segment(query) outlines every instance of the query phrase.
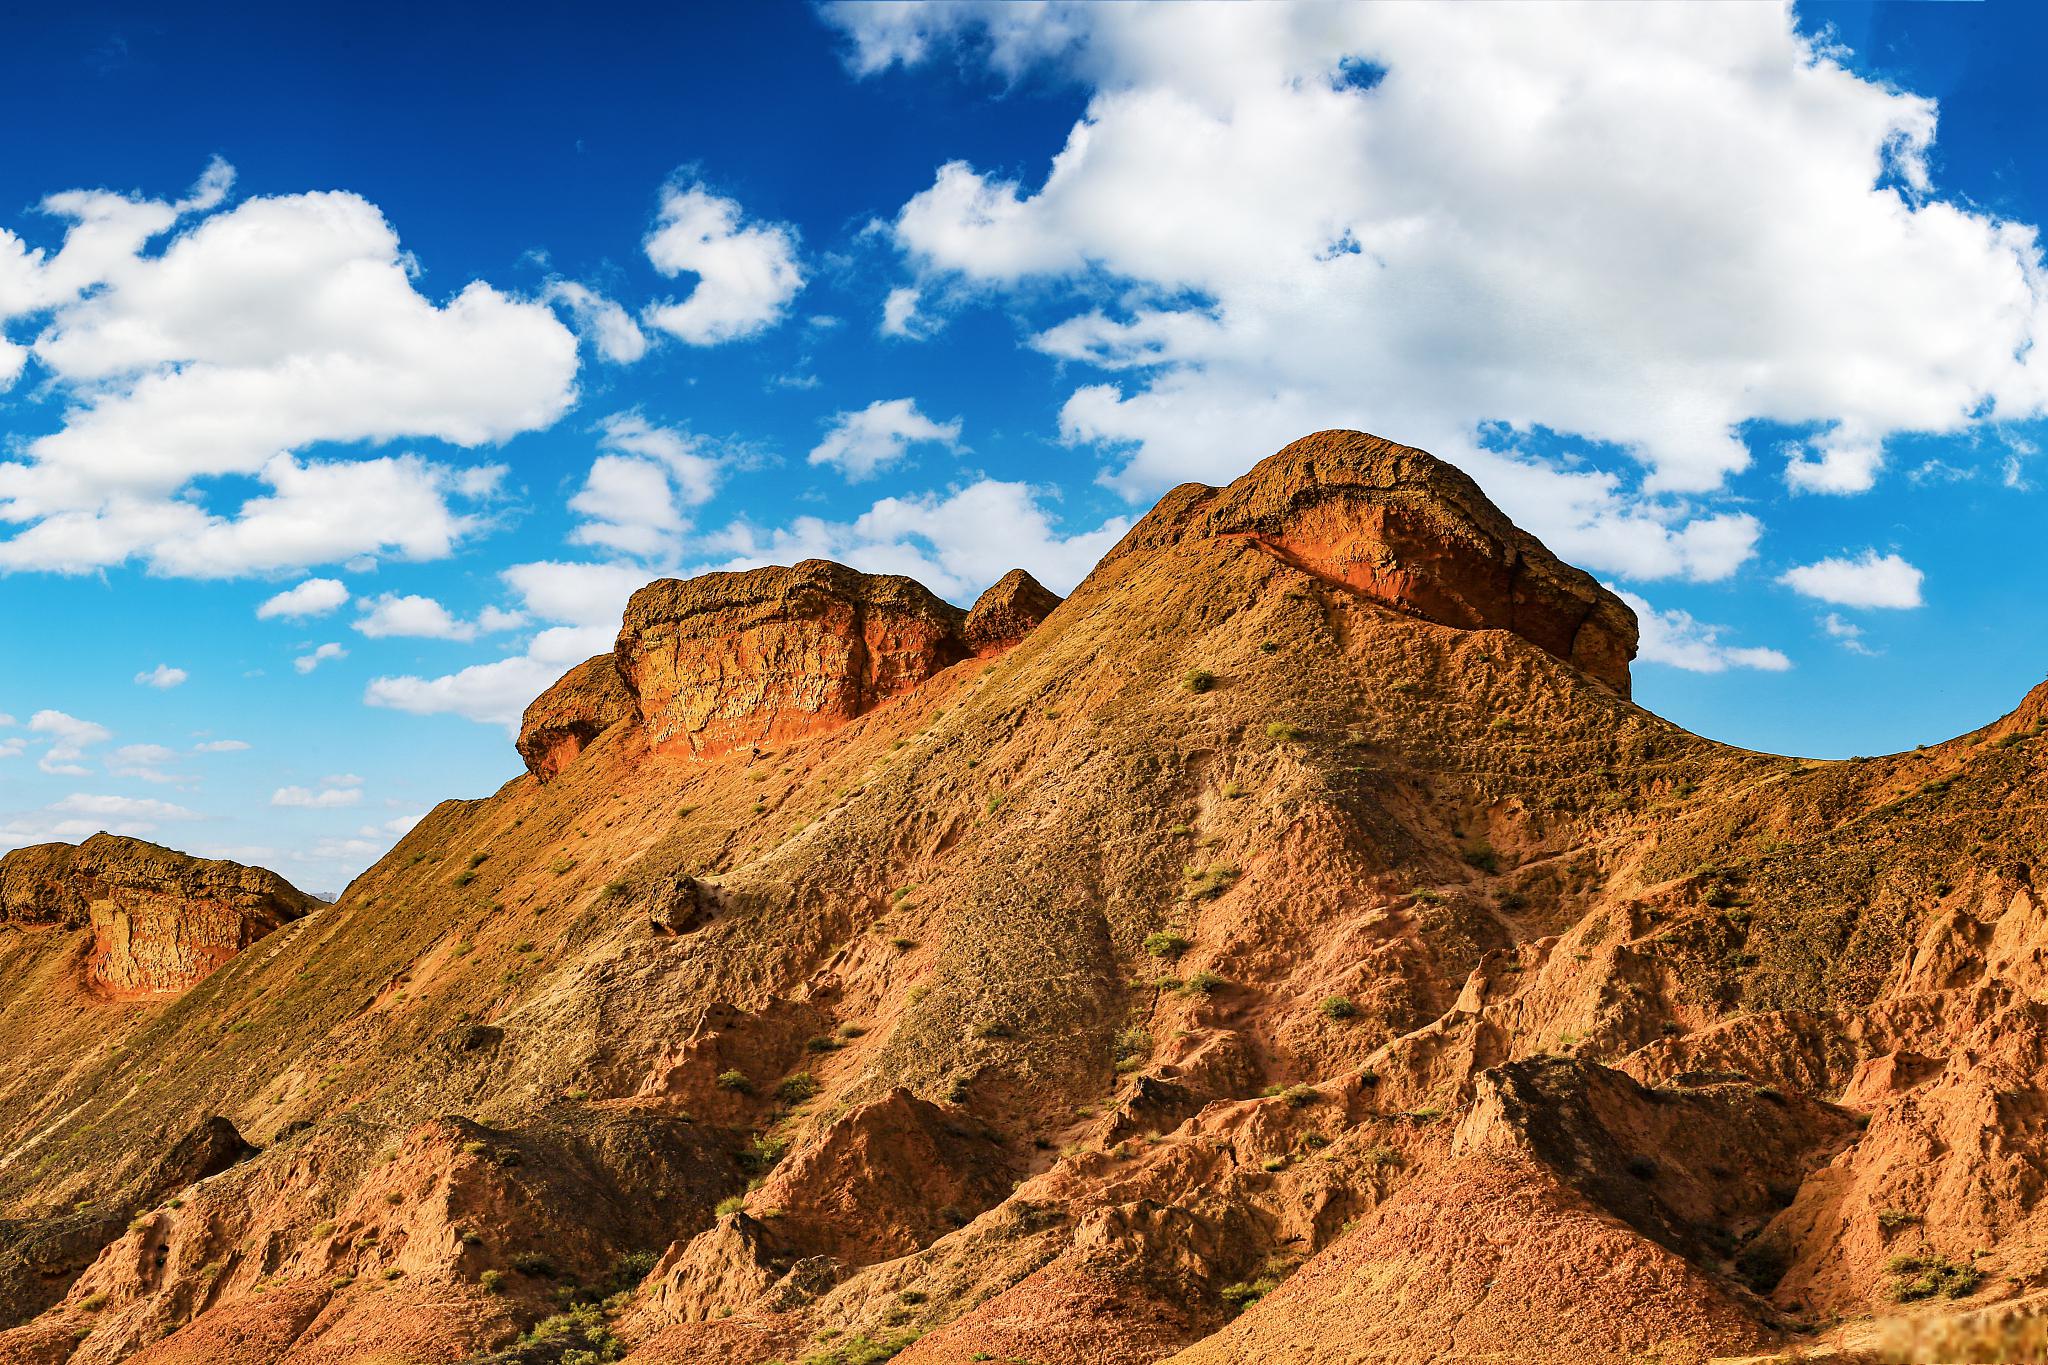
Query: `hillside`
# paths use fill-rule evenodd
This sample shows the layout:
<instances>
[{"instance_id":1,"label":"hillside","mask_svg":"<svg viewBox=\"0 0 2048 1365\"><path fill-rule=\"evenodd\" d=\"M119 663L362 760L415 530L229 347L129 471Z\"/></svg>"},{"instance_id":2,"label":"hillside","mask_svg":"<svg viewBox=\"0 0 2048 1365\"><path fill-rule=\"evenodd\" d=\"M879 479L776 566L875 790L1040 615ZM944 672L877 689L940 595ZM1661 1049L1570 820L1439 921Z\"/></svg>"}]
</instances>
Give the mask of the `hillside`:
<instances>
[{"instance_id":1,"label":"hillside","mask_svg":"<svg viewBox=\"0 0 2048 1365\"><path fill-rule=\"evenodd\" d=\"M2028 1332L2048 1295L2048 1096L2048 919L2033 877L2048 855L2048 683L1987 728L1913 753L1829 764L1741 751L1686 733L1628 701L1636 622L1622 601L1513 526L1463 474L1421 452L1348 431L1299 440L1226 488L1176 488L1063 601L1014 573L965 613L912 582L820 562L651 584L632 598L614 651L581 664L532 705L517 746L528 770L485 800L443 802L334 905L288 921L100 1043L8 1026L26 1059L0 1126L0 1248L114 1207L103 1249L0 1321L0 1362L818 1362L1211 1363L1709 1360L1805 1351L1915 1360L1918 1341ZM9 965L3 1009L23 1020L72 983Z\"/></svg>"}]
</instances>

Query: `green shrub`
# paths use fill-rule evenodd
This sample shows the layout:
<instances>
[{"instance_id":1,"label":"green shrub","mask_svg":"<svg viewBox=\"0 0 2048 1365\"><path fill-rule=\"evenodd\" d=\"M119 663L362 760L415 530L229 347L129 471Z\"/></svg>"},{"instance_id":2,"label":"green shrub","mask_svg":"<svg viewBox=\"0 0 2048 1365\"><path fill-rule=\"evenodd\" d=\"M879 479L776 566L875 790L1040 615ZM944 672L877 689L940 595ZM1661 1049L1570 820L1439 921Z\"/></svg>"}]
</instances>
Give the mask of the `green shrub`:
<instances>
[{"instance_id":1,"label":"green shrub","mask_svg":"<svg viewBox=\"0 0 2048 1365\"><path fill-rule=\"evenodd\" d=\"M1190 940L1176 931L1160 930L1148 935L1143 944L1145 951L1153 957L1171 959L1179 957L1192 945Z\"/></svg>"},{"instance_id":2,"label":"green shrub","mask_svg":"<svg viewBox=\"0 0 2048 1365\"><path fill-rule=\"evenodd\" d=\"M485 1269L478 1275L478 1285L487 1293L502 1293L505 1279L503 1272L495 1269Z\"/></svg>"},{"instance_id":3,"label":"green shrub","mask_svg":"<svg viewBox=\"0 0 2048 1365\"><path fill-rule=\"evenodd\" d=\"M594 1303L581 1303L541 1320L511 1345L492 1353L471 1358L471 1365L609 1365L623 1359L629 1347L612 1332L602 1306Z\"/></svg>"},{"instance_id":4,"label":"green shrub","mask_svg":"<svg viewBox=\"0 0 2048 1365\"><path fill-rule=\"evenodd\" d=\"M1228 984L1224 978L1213 972L1205 970L1196 973L1185 980L1180 987L1183 992L1207 995L1215 994Z\"/></svg>"},{"instance_id":5,"label":"green shrub","mask_svg":"<svg viewBox=\"0 0 2048 1365\"><path fill-rule=\"evenodd\" d=\"M1357 1016L1359 1011L1354 1003L1345 995L1334 995L1323 1000L1318 1006L1318 1011L1326 1020L1337 1021L1351 1019Z\"/></svg>"},{"instance_id":6,"label":"green shrub","mask_svg":"<svg viewBox=\"0 0 2048 1365\"><path fill-rule=\"evenodd\" d=\"M754 1088L749 1076L735 1068L721 1073L716 1078L715 1083L720 1089L739 1094L752 1094Z\"/></svg>"},{"instance_id":7,"label":"green shrub","mask_svg":"<svg viewBox=\"0 0 2048 1365\"><path fill-rule=\"evenodd\" d=\"M1268 738L1277 741L1295 741L1305 737L1306 731L1291 723L1275 721L1268 724L1264 729Z\"/></svg>"},{"instance_id":8,"label":"green shrub","mask_svg":"<svg viewBox=\"0 0 2048 1365\"><path fill-rule=\"evenodd\" d=\"M607 898L617 898L625 895L629 889L629 882L624 879L613 879L604 884L600 893Z\"/></svg>"},{"instance_id":9,"label":"green shrub","mask_svg":"<svg viewBox=\"0 0 2048 1365\"><path fill-rule=\"evenodd\" d=\"M1911 1302L1941 1295L1950 1298L1966 1298L1981 1286L1984 1275L1974 1267L1955 1263L1931 1254L1895 1256L1887 1265L1887 1271L1895 1277L1891 1295L1898 1303Z\"/></svg>"},{"instance_id":10,"label":"green shrub","mask_svg":"<svg viewBox=\"0 0 2048 1365\"><path fill-rule=\"evenodd\" d=\"M1888 1208L1878 1212L1877 1221L1881 1229L1888 1233L1910 1224L1918 1223L1920 1219L1918 1215L1897 1208Z\"/></svg>"},{"instance_id":11,"label":"green shrub","mask_svg":"<svg viewBox=\"0 0 2048 1365\"><path fill-rule=\"evenodd\" d=\"M1469 865L1488 874L1498 873L1499 867L1499 859L1495 850L1489 845L1482 843L1473 848L1466 850L1462 853L1463 860Z\"/></svg>"},{"instance_id":12,"label":"green shrub","mask_svg":"<svg viewBox=\"0 0 2048 1365\"><path fill-rule=\"evenodd\" d=\"M1197 694L1206 693L1214 687L1216 679L1214 674L1204 669L1195 669L1186 674L1183 684L1187 691Z\"/></svg>"},{"instance_id":13,"label":"green shrub","mask_svg":"<svg viewBox=\"0 0 2048 1365\"><path fill-rule=\"evenodd\" d=\"M788 1104L800 1104L816 1096L822 1088L819 1082L809 1072L799 1072L788 1076L779 1083L775 1092L777 1098Z\"/></svg>"},{"instance_id":14,"label":"green shrub","mask_svg":"<svg viewBox=\"0 0 2048 1365\"><path fill-rule=\"evenodd\" d=\"M745 1208L745 1196L735 1194L720 1200L715 1210L717 1216L724 1217L743 1212Z\"/></svg>"}]
</instances>

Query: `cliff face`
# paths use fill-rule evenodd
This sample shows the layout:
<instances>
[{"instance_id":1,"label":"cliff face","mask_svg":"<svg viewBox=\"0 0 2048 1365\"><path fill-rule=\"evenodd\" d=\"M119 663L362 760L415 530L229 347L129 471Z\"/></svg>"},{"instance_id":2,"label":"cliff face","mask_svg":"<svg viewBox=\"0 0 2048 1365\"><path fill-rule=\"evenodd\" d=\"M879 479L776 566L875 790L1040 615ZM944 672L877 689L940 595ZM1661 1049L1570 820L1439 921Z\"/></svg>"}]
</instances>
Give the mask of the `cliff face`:
<instances>
[{"instance_id":1,"label":"cliff face","mask_svg":"<svg viewBox=\"0 0 2048 1365\"><path fill-rule=\"evenodd\" d=\"M0 1031L24 1060L0 1079L1 1361L174 1365L616 1358L642 1365L1032 1360L1044 1365L1399 1365L1443 1359L1618 1365L1834 1351L1838 1360L2035 1358L2048 1296L2048 928L2047 689L1970 735L1903 755L1827 764L1738 751L1686 733L1625 700L1635 627L1624 607L1512 526L1464 478L1421 453L1354 433L1320 433L1222 489L1177 489L1062 603L1013 576L965 614L905 582L818 563L652 586L633 601L616 652L578 667L531 709L519 749L531 769L485 800L443 802L329 911L282 927L168 1004L86 1008L44 1042L56 958L0 959ZM163 1152L217 1113L260 1151L162 1195ZM50 1249L9 1281L9 1245ZM134 1014L117 1047L88 1032Z\"/></svg>"},{"instance_id":2,"label":"cliff face","mask_svg":"<svg viewBox=\"0 0 2048 1365\"><path fill-rule=\"evenodd\" d=\"M91 943L81 970L89 991L106 999L129 1000L183 993L254 941L322 904L266 869L196 858L135 839L101 833L75 846L61 843L35 846L0 855L0 926L91 929Z\"/></svg>"}]
</instances>

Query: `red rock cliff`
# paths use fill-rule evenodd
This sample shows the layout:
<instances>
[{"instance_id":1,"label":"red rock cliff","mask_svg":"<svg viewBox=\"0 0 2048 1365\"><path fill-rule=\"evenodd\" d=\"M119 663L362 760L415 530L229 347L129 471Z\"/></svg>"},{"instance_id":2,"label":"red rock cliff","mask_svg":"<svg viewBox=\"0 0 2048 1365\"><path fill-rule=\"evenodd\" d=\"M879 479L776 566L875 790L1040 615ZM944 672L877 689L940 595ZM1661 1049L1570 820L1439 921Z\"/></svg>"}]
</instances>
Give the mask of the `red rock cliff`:
<instances>
[{"instance_id":1,"label":"red rock cliff","mask_svg":"<svg viewBox=\"0 0 2048 1365\"><path fill-rule=\"evenodd\" d=\"M904 576L864 574L833 562L809 559L797 565L656 581L630 599L614 654L620 675L634 695L655 746L708 756L749 744L780 742L837 726L920 683L970 654L962 633L965 614Z\"/></svg>"},{"instance_id":2,"label":"red rock cliff","mask_svg":"<svg viewBox=\"0 0 2048 1365\"><path fill-rule=\"evenodd\" d=\"M91 942L84 965L84 984L91 993L110 999L137 999L179 993L198 983L245 947L281 925L322 905L267 869L193 857L143 841L101 833L77 845L57 843L28 847L0 856L0 927L91 929Z\"/></svg>"},{"instance_id":3,"label":"red rock cliff","mask_svg":"<svg viewBox=\"0 0 2048 1365\"><path fill-rule=\"evenodd\" d=\"M1630 690L1629 666L1638 645L1634 612L1585 572L1565 564L1495 507L1467 475L1428 453L1356 431L1316 432L1289 445L1222 490L1189 483L1168 494L1112 552L1112 557L1199 536L1242 538L1261 550L1400 611L1459 629L1509 629L1625 696Z\"/></svg>"}]
</instances>

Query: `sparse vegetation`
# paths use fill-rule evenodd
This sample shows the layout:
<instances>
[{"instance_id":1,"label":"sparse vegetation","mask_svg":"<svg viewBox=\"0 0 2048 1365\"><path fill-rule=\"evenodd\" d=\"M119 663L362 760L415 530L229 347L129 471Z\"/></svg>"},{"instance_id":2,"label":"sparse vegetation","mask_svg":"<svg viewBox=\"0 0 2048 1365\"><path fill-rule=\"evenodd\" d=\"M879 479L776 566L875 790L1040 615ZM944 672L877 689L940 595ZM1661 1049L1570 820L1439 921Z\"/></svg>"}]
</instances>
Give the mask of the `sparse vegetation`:
<instances>
[{"instance_id":1,"label":"sparse vegetation","mask_svg":"<svg viewBox=\"0 0 2048 1365\"><path fill-rule=\"evenodd\" d=\"M745 1198L741 1195L731 1195L720 1200L716 1206L715 1211L716 1215L721 1218L742 1212L745 1208Z\"/></svg>"},{"instance_id":2,"label":"sparse vegetation","mask_svg":"<svg viewBox=\"0 0 2048 1365\"><path fill-rule=\"evenodd\" d=\"M1324 1018L1331 1021L1340 1021L1355 1018L1359 1012L1356 1006L1346 995L1333 995L1322 1000L1317 1008L1319 1014Z\"/></svg>"},{"instance_id":3,"label":"sparse vegetation","mask_svg":"<svg viewBox=\"0 0 2048 1365\"><path fill-rule=\"evenodd\" d=\"M807 1072L799 1072L786 1077L777 1085L775 1093L778 1099L789 1104L800 1104L816 1096L822 1088L814 1076Z\"/></svg>"},{"instance_id":4,"label":"sparse vegetation","mask_svg":"<svg viewBox=\"0 0 2048 1365\"><path fill-rule=\"evenodd\" d=\"M1269 739L1282 742L1295 741L1304 738L1307 732L1303 728L1288 722L1275 721L1267 724L1265 728L1266 735Z\"/></svg>"},{"instance_id":5,"label":"sparse vegetation","mask_svg":"<svg viewBox=\"0 0 2048 1365\"><path fill-rule=\"evenodd\" d=\"M715 1082L718 1088L730 1092L742 1094L752 1094L754 1087L749 1077L743 1072L736 1069L731 1069L717 1075Z\"/></svg>"},{"instance_id":6,"label":"sparse vegetation","mask_svg":"<svg viewBox=\"0 0 2048 1365\"><path fill-rule=\"evenodd\" d=\"M1983 1283L1983 1274L1974 1267L1953 1262L1936 1254L1896 1255L1887 1264L1886 1271L1894 1277L1891 1294L1894 1300L1903 1303L1935 1297L1962 1298L1974 1293Z\"/></svg>"},{"instance_id":7,"label":"sparse vegetation","mask_svg":"<svg viewBox=\"0 0 2048 1365\"><path fill-rule=\"evenodd\" d=\"M1205 669L1194 669L1187 673L1183 680L1183 685L1187 691L1197 694L1206 693L1215 686L1216 679L1213 673Z\"/></svg>"},{"instance_id":8,"label":"sparse vegetation","mask_svg":"<svg viewBox=\"0 0 2048 1365\"><path fill-rule=\"evenodd\" d=\"M503 1292L505 1277L502 1271L493 1268L483 1270L478 1277L478 1284L485 1292L494 1294Z\"/></svg>"},{"instance_id":9,"label":"sparse vegetation","mask_svg":"<svg viewBox=\"0 0 2048 1365\"><path fill-rule=\"evenodd\" d=\"M1145 951L1153 957L1171 960L1180 956L1192 946L1191 941L1180 933L1170 930L1160 930L1149 934L1144 941Z\"/></svg>"},{"instance_id":10,"label":"sparse vegetation","mask_svg":"<svg viewBox=\"0 0 2048 1365\"><path fill-rule=\"evenodd\" d=\"M1185 993L1207 995L1215 994L1227 985L1225 978L1211 971L1204 970L1196 973L1180 984L1179 989Z\"/></svg>"}]
</instances>

